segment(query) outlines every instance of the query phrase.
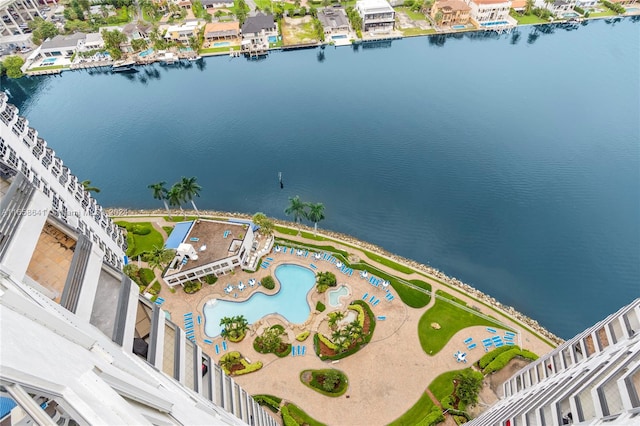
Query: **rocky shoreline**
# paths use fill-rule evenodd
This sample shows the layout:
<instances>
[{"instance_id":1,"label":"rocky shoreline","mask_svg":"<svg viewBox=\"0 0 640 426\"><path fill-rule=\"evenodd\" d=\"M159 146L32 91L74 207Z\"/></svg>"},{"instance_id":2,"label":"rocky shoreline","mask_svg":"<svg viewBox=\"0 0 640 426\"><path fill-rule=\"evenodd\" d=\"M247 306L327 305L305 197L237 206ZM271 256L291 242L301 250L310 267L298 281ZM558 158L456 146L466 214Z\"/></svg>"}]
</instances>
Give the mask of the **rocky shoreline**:
<instances>
[{"instance_id":1,"label":"rocky shoreline","mask_svg":"<svg viewBox=\"0 0 640 426\"><path fill-rule=\"evenodd\" d=\"M557 345L563 344L564 340L544 328L535 320L519 312L513 307L504 305L494 298L489 296L469 285L462 282L454 277L450 277L437 269L391 253L373 244L359 240L351 236L333 231L321 230L322 235L341 241L388 258L398 263L407 265L411 268L430 275L451 286L456 287L492 307L519 321ZM166 216L166 210L135 210L123 208L105 208L106 215L119 217L128 216ZM200 215L204 217L234 218L251 219L252 215L234 212L224 212L208 210L201 210ZM271 218L275 224L292 228L292 223ZM300 224L301 229L308 232L313 232L313 228ZM172 215L179 217L183 213L176 211L171 211ZM184 211L189 216L195 216L195 211Z\"/></svg>"}]
</instances>

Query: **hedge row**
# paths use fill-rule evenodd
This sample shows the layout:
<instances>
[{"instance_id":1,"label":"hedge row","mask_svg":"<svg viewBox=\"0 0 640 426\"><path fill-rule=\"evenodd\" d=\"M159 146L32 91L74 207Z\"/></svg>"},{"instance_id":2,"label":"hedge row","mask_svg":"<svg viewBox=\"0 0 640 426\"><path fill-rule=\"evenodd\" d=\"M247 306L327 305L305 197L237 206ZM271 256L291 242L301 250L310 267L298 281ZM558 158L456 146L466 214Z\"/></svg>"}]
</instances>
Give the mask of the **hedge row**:
<instances>
[{"instance_id":1,"label":"hedge row","mask_svg":"<svg viewBox=\"0 0 640 426\"><path fill-rule=\"evenodd\" d=\"M334 350L338 349L337 345L336 345L327 338L327 337L320 333L318 333L315 335L319 337L317 338L328 347L333 350Z\"/></svg>"},{"instance_id":2,"label":"hedge row","mask_svg":"<svg viewBox=\"0 0 640 426\"><path fill-rule=\"evenodd\" d=\"M574 10L577 12L582 15L584 15L585 11L584 9L578 6L576 6L575 5Z\"/></svg>"},{"instance_id":3,"label":"hedge row","mask_svg":"<svg viewBox=\"0 0 640 426\"><path fill-rule=\"evenodd\" d=\"M511 350L505 352L501 354L497 357L482 370L485 375L490 374L501 369L507 365L514 357L520 356L527 359L534 360L538 358L536 355L529 351L523 351L516 347Z\"/></svg>"},{"instance_id":4,"label":"hedge row","mask_svg":"<svg viewBox=\"0 0 640 426\"><path fill-rule=\"evenodd\" d=\"M514 349L521 349L517 346L502 346L504 347L497 348L491 351L486 354L478 361L478 365L480 369L484 369L488 365L497 357L501 354L507 351Z\"/></svg>"},{"instance_id":5,"label":"hedge row","mask_svg":"<svg viewBox=\"0 0 640 426\"><path fill-rule=\"evenodd\" d=\"M290 415L289 410L287 406L283 406L281 409L281 413L284 425L285 426L300 426L296 420Z\"/></svg>"},{"instance_id":6,"label":"hedge row","mask_svg":"<svg viewBox=\"0 0 640 426\"><path fill-rule=\"evenodd\" d=\"M309 330L305 331L296 336L296 340L300 342L302 342L307 339L308 335L309 337L310 332L308 331Z\"/></svg>"},{"instance_id":7,"label":"hedge row","mask_svg":"<svg viewBox=\"0 0 640 426\"><path fill-rule=\"evenodd\" d=\"M601 1L606 7L619 14L624 14L627 10L622 6L618 4L615 4L605 0Z\"/></svg>"},{"instance_id":8,"label":"hedge row","mask_svg":"<svg viewBox=\"0 0 640 426\"><path fill-rule=\"evenodd\" d=\"M362 326L364 325L364 318L365 314L364 309L360 306L356 304L357 305L351 305L350 304L349 309L356 311L358 314L357 319L358 323Z\"/></svg>"},{"instance_id":9,"label":"hedge row","mask_svg":"<svg viewBox=\"0 0 640 426\"><path fill-rule=\"evenodd\" d=\"M434 426L440 423L445 421L445 418L441 411L436 407L415 426Z\"/></svg>"},{"instance_id":10,"label":"hedge row","mask_svg":"<svg viewBox=\"0 0 640 426\"><path fill-rule=\"evenodd\" d=\"M280 409L280 405L281 399L274 397L270 395L263 394L261 395L254 395L253 398L260 406L265 406L275 413L277 413Z\"/></svg>"}]
</instances>

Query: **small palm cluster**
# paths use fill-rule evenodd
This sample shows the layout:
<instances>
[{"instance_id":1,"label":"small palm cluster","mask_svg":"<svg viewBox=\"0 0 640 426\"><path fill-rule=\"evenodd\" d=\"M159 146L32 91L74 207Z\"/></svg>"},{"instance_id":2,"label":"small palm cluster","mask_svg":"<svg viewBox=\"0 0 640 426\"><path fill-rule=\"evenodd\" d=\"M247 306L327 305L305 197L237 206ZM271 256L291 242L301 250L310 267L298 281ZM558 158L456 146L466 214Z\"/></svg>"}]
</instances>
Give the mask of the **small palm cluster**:
<instances>
[{"instance_id":1,"label":"small palm cluster","mask_svg":"<svg viewBox=\"0 0 640 426\"><path fill-rule=\"evenodd\" d=\"M246 333L249 328L248 322L244 316L240 315L240 316L227 317L223 317L220 321L220 326L223 326L223 331L222 329L221 335L224 339L228 339L236 342L242 340Z\"/></svg>"},{"instance_id":2,"label":"small palm cluster","mask_svg":"<svg viewBox=\"0 0 640 426\"><path fill-rule=\"evenodd\" d=\"M324 212L324 205L321 203L308 203L300 200L299 196L297 196L288 199L290 203L287 209L285 209L285 213L293 217L294 222L301 223L302 219L306 219L314 223L314 235L317 231L317 223L324 219L325 219Z\"/></svg>"},{"instance_id":3,"label":"small palm cluster","mask_svg":"<svg viewBox=\"0 0 640 426\"><path fill-rule=\"evenodd\" d=\"M331 338L334 344L338 347L337 352L343 352L349 348L355 343L362 343L364 336L363 327L357 319L339 328L338 325L340 321L344 318L344 314L340 312L333 312L328 315L329 321L329 327L333 330Z\"/></svg>"},{"instance_id":4,"label":"small palm cluster","mask_svg":"<svg viewBox=\"0 0 640 426\"><path fill-rule=\"evenodd\" d=\"M195 177L185 178L187 177L182 177L180 181L176 183L169 189L165 188L166 182L162 181L154 184L148 185L148 188L152 190L154 199L163 201L165 208L167 211L170 218L172 217L168 206L179 207L184 216L184 212L181 203L190 202L199 217L199 212L194 201L194 197L199 197L200 195L201 186L197 184Z\"/></svg>"},{"instance_id":5,"label":"small palm cluster","mask_svg":"<svg viewBox=\"0 0 640 426\"><path fill-rule=\"evenodd\" d=\"M324 272L318 272L316 278L316 288L319 293L323 293L330 287L335 287L337 284L337 280L336 276L331 272L328 271Z\"/></svg>"}]
</instances>

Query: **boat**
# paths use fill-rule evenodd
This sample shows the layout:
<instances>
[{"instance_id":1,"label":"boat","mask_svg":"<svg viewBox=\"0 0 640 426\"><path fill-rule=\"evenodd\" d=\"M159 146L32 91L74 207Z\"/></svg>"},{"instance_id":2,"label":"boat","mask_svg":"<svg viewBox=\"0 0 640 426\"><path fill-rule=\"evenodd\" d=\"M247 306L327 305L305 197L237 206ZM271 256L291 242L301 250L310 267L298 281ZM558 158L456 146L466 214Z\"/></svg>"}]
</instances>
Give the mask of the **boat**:
<instances>
[{"instance_id":1,"label":"boat","mask_svg":"<svg viewBox=\"0 0 640 426\"><path fill-rule=\"evenodd\" d=\"M199 60L202 59L202 56L198 55L197 56L188 58L188 60L194 62Z\"/></svg>"},{"instance_id":2,"label":"boat","mask_svg":"<svg viewBox=\"0 0 640 426\"><path fill-rule=\"evenodd\" d=\"M135 73L140 72L132 65L126 65L124 66L112 67L112 72L115 73Z\"/></svg>"}]
</instances>

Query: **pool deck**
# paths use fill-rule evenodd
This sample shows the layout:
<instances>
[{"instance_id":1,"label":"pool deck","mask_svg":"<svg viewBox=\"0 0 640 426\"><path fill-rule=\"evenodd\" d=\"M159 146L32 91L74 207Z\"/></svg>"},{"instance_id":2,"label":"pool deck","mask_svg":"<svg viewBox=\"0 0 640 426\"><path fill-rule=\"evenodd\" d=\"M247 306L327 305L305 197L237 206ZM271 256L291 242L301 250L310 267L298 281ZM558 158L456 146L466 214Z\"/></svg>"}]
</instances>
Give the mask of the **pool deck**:
<instances>
[{"instance_id":1,"label":"pool deck","mask_svg":"<svg viewBox=\"0 0 640 426\"><path fill-rule=\"evenodd\" d=\"M321 314L314 311L316 301L328 302L326 295L311 291L308 297L313 312L305 323L291 327L279 315L271 315L253 324L246 338L241 343L228 343L229 351L239 351L253 362L260 360L265 366L258 372L233 378L251 394L266 393L276 395L297 404L315 419L330 425L370 425L387 424L402 415L419 399L431 381L444 372L468 367L484 354L482 340L492 336L483 325L460 330L435 356L426 355L422 349L417 334L418 322L425 311L435 304L434 297L426 307L416 309L406 306L390 286L390 291L396 298L390 303L385 298L385 290L373 286L355 270L350 278L329 262L279 252L267 255L274 259L268 269L259 268L254 274L241 271L221 277L215 285L203 284L202 290L190 296L179 289L172 295L163 284L161 296L166 300L161 308L170 312L173 319L181 319L184 313L193 312L194 318L202 315L203 323L194 327L197 342L212 359L217 360L225 351L216 356L214 346L221 343L220 337L213 339L213 345L205 344L204 324L203 305L212 298L241 301L257 291L272 293L278 290L278 281L274 290L268 292L262 287L249 287L242 292L236 291L226 296L223 289L229 283L247 282L250 277L259 280L272 273L279 264L295 264L307 267L313 262L318 271L330 271L336 274L338 285L345 284L350 288L351 295L339 298L343 305L353 300L360 300L365 292L382 300L376 307L370 305L375 316L386 315L385 321L377 321L372 341L357 353L333 364L329 361L322 361L314 355L312 335L314 331L326 327L326 314L334 309L327 305L327 310ZM522 346L542 356L553 348L511 319L497 313L463 293L416 273L404 274L368 259L362 251L331 241L332 245L362 259L382 270L405 280L418 279L430 282L434 290L445 290L473 306L478 306L482 313L496 317L506 324L521 332ZM350 383L348 391L342 397L327 399L299 382L299 372L304 369L319 369L336 367L347 374ZM272 354L259 354L253 348L253 339L265 328L278 323L284 325L291 343L308 346L306 356L279 358ZM160 217L148 218L125 218L129 221L152 221L161 226L172 225ZM468 363L457 363L452 354L460 350L466 352ZM276 236L311 244L315 241L289 235L279 235L276 231ZM296 341L295 336L305 330L312 331L311 335L303 342ZM478 346L469 351L463 341L470 336Z\"/></svg>"}]
</instances>

